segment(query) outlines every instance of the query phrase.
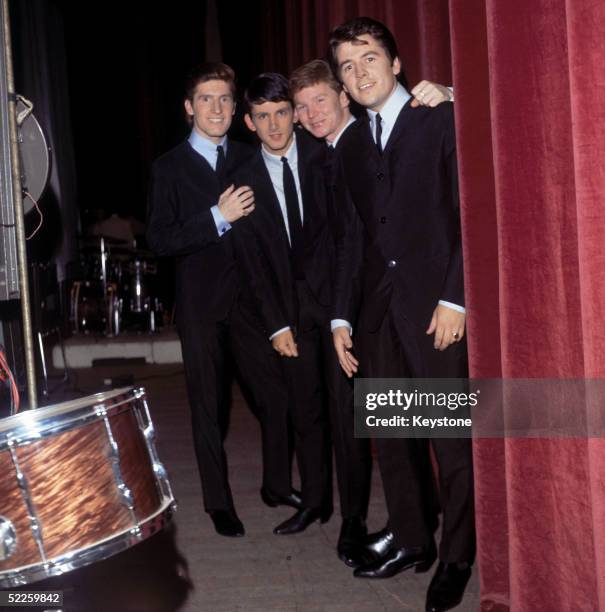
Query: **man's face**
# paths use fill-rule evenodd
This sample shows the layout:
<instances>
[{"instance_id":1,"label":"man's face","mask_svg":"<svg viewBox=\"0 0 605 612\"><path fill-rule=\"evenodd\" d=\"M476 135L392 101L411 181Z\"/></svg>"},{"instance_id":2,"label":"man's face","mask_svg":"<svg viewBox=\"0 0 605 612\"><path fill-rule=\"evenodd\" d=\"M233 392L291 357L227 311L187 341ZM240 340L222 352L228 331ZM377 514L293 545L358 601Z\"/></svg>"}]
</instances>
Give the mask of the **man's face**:
<instances>
[{"instance_id":1,"label":"man's face","mask_svg":"<svg viewBox=\"0 0 605 612\"><path fill-rule=\"evenodd\" d=\"M401 71L400 63L398 57L391 63L383 47L370 35L365 34L358 37L358 39L368 44L354 44L350 42L346 42L339 45L336 51L339 74L346 90L356 102L365 107L377 112L381 110L396 85L396 76Z\"/></svg>"},{"instance_id":2,"label":"man's face","mask_svg":"<svg viewBox=\"0 0 605 612\"><path fill-rule=\"evenodd\" d=\"M235 104L229 83L222 80L210 80L198 84L195 89L192 101L185 99L185 108L188 115L192 117L194 129L201 135L218 144L230 127L235 110Z\"/></svg>"},{"instance_id":3,"label":"man's face","mask_svg":"<svg viewBox=\"0 0 605 612\"><path fill-rule=\"evenodd\" d=\"M299 90L294 96L295 106L298 118L303 126L307 130L317 138L333 140L348 120L350 115L347 111L349 104L348 97L344 91L338 93L327 83L321 82Z\"/></svg>"},{"instance_id":4,"label":"man's face","mask_svg":"<svg viewBox=\"0 0 605 612\"><path fill-rule=\"evenodd\" d=\"M245 121L249 129L257 133L266 150L275 155L283 155L291 145L293 137L294 122L298 119L289 101L281 101L279 102L268 102L252 105L251 111L245 115Z\"/></svg>"}]
</instances>

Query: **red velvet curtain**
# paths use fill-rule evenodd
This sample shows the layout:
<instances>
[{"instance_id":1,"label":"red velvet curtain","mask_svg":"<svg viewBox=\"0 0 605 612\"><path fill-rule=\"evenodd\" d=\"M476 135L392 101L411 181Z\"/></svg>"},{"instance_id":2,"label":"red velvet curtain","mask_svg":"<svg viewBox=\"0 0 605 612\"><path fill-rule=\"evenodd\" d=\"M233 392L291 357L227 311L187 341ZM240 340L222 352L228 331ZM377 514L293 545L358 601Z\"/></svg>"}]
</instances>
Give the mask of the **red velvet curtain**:
<instances>
[{"instance_id":1,"label":"red velvet curtain","mask_svg":"<svg viewBox=\"0 0 605 612\"><path fill-rule=\"evenodd\" d=\"M601 201L605 190L605 7L603 0L449 0L365 1L288 0L281 3L286 26L279 69L287 71L325 52L327 33L332 26L354 16L367 15L384 21L396 34L405 70L412 85L422 77L448 84L453 72L463 219L470 369L475 378L605 378L605 207ZM478 544L482 610L545 611L605 610L605 442L601 438L476 440L474 445ZM281 35L275 19L271 27L274 46Z\"/></svg>"},{"instance_id":2,"label":"red velvet curtain","mask_svg":"<svg viewBox=\"0 0 605 612\"><path fill-rule=\"evenodd\" d=\"M324 57L327 49L328 35L331 29L346 20L363 15L372 17L386 23L396 36L407 79L413 84L423 78L443 83L451 83L450 45L447 0L333 0L328 2L320 0L265 0L264 49L266 69L288 73L305 62L318 57Z\"/></svg>"},{"instance_id":3,"label":"red velvet curtain","mask_svg":"<svg viewBox=\"0 0 605 612\"><path fill-rule=\"evenodd\" d=\"M605 2L586 0L535 0L530 3L519 0L450 0L450 15L464 232L467 302L470 306L468 338L472 376L481 377L592 378L605 376L605 331L600 323L605 311L604 251L600 243L605 235L605 209L600 200L604 190L605 114L601 97L605 91ZM490 601L516 611L605 609L605 444L600 439L508 440L475 442L477 523L483 607L488 610Z\"/></svg>"}]
</instances>

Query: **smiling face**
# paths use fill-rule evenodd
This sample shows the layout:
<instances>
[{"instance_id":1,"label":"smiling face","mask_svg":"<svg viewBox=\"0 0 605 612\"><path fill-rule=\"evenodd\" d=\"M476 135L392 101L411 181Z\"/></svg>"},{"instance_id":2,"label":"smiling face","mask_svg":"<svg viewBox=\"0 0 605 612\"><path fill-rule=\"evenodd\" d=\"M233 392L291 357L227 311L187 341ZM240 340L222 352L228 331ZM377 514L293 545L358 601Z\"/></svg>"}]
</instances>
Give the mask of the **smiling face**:
<instances>
[{"instance_id":1,"label":"smiling face","mask_svg":"<svg viewBox=\"0 0 605 612\"><path fill-rule=\"evenodd\" d=\"M338 65L338 73L346 90L356 102L368 109L379 112L391 94L396 84L396 77L401 69L398 57L391 62L384 48L370 34L362 34L354 41L341 43L336 50L336 57Z\"/></svg>"},{"instance_id":2,"label":"smiling face","mask_svg":"<svg viewBox=\"0 0 605 612\"><path fill-rule=\"evenodd\" d=\"M230 84L225 81L216 79L203 82L198 84L193 93L192 100L185 99L185 108L188 115L192 118L194 129L202 136L218 144L227 132L231 124L235 109L235 104Z\"/></svg>"},{"instance_id":3,"label":"smiling face","mask_svg":"<svg viewBox=\"0 0 605 612\"><path fill-rule=\"evenodd\" d=\"M250 112L246 114L244 118L248 128L257 133L266 151L274 155L282 156L286 153L292 142L294 125L297 117L290 101L280 101L278 102L266 102L259 104L252 104Z\"/></svg>"},{"instance_id":4,"label":"smiling face","mask_svg":"<svg viewBox=\"0 0 605 612\"><path fill-rule=\"evenodd\" d=\"M326 139L331 142L343 128L350 118L349 107L349 99L344 91L338 93L327 83L321 82L301 89L293 95L298 118L304 128L317 138Z\"/></svg>"}]
</instances>

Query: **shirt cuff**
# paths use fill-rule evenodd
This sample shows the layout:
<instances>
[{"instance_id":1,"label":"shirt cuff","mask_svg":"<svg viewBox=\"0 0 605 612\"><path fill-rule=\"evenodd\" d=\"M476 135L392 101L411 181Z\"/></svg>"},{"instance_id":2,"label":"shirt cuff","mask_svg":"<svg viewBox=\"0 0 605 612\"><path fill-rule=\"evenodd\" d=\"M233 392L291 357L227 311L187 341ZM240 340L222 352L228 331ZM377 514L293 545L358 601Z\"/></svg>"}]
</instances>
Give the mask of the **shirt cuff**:
<instances>
[{"instance_id":1,"label":"shirt cuff","mask_svg":"<svg viewBox=\"0 0 605 612\"><path fill-rule=\"evenodd\" d=\"M448 86L447 89L449 89L451 93L451 97L449 101L452 102L454 102L455 101L454 96L454 90L453 86Z\"/></svg>"},{"instance_id":2,"label":"shirt cuff","mask_svg":"<svg viewBox=\"0 0 605 612\"><path fill-rule=\"evenodd\" d=\"M331 320L331 331L333 332L336 328L341 327L347 327L349 330L350 335L352 335L352 327L350 323L348 321L340 319L333 319L335 320Z\"/></svg>"},{"instance_id":3,"label":"shirt cuff","mask_svg":"<svg viewBox=\"0 0 605 612\"><path fill-rule=\"evenodd\" d=\"M465 307L456 304L443 300L439 300L439 304L447 307L464 314L466 311Z\"/></svg>"},{"instance_id":4,"label":"shirt cuff","mask_svg":"<svg viewBox=\"0 0 605 612\"><path fill-rule=\"evenodd\" d=\"M269 338L270 342L271 341L278 335L284 332L285 331L290 330L290 326L286 326L274 332Z\"/></svg>"},{"instance_id":5,"label":"shirt cuff","mask_svg":"<svg viewBox=\"0 0 605 612\"><path fill-rule=\"evenodd\" d=\"M224 234L232 228L231 224L225 220L217 205L213 205L210 210L214 220L219 237Z\"/></svg>"}]
</instances>

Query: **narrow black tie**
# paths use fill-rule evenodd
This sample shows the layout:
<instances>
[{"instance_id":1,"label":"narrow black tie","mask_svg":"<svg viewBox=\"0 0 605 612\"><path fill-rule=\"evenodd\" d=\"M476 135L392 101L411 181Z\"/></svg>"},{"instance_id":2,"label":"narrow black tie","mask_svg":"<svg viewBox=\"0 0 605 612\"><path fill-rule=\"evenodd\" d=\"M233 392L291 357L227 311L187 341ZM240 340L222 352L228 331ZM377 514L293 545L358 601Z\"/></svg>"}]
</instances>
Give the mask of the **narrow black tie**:
<instances>
[{"instance_id":1,"label":"narrow black tie","mask_svg":"<svg viewBox=\"0 0 605 612\"><path fill-rule=\"evenodd\" d=\"M294 177L286 157L281 158L283 166L283 183L288 222L293 268L297 279L304 279L304 238L298 197Z\"/></svg>"},{"instance_id":2,"label":"narrow black tie","mask_svg":"<svg viewBox=\"0 0 605 612\"><path fill-rule=\"evenodd\" d=\"M223 146L218 144L217 149L217 157L216 166L215 170L218 178L222 186L225 179L225 172L226 160Z\"/></svg>"},{"instance_id":3,"label":"narrow black tie","mask_svg":"<svg viewBox=\"0 0 605 612\"><path fill-rule=\"evenodd\" d=\"M327 147L327 152L326 154L324 168L325 166L325 174L328 185L334 185L335 163L335 152L334 147L331 143Z\"/></svg>"},{"instance_id":4,"label":"narrow black tie","mask_svg":"<svg viewBox=\"0 0 605 612\"><path fill-rule=\"evenodd\" d=\"M382 119L379 113L375 117L375 134L376 144L378 151L379 155L382 155L383 151L381 138L382 136L382 129L381 122L382 124Z\"/></svg>"}]
</instances>

